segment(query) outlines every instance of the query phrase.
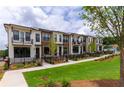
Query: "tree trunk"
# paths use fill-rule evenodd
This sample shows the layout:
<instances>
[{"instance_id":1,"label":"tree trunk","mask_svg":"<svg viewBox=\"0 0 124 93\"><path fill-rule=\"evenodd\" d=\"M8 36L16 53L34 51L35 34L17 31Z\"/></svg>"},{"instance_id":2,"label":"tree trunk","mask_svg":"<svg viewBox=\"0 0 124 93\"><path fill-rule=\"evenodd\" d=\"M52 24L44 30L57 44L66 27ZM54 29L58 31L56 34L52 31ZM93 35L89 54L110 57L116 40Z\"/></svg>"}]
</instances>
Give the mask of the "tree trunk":
<instances>
[{"instance_id":1,"label":"tree trunk","mask_svg":"<svg viewBox=\"0 0 124 93\"><path fill-rule=\"evenodd\" d=\"M124 87L124 10L122 10L123 14L122 25L122 32L120 34L120 46L119 44L120 48L120 86L123 87ZM122 9L123 9L123 8L122 7Z\"/></svg>"},{"instance_id":2,"label":"tree trunk","mask_svg":"<svg viewBox=\"0 0 124 93\"><path fill-rule=\"evenodd\" d=\"M124 88L124 48L121 48L120 55L120 86L123 86Z\"/></svg>"}]
</instances>

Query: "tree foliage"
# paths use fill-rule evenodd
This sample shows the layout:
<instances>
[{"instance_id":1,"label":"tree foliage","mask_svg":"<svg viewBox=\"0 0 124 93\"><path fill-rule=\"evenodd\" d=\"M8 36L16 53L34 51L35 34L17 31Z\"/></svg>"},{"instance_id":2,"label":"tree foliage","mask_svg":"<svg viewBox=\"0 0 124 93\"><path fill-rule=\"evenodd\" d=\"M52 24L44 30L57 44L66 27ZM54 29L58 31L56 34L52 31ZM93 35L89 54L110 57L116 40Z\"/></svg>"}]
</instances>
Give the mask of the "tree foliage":
<instances>
[{"instance_id":1,"label":"tree foliage","mask_svg":"<svg viewBox=\"0 0 124 93\"><path fill-rule=\"evenodd\" d=\"M7 49L5 50L0 50L0 57L3 57L8 56L8 50Z\"/></svg>"},{"instance_id":2,"label":"tree foliage","mask_svg":"<svg viewBox=\"0 0 124 93\"><path fill-rule=\"evenodd\" d=\"M85 19L85 25L91 28L92 31L97 32L95 33L101 35L105 37L105 36L109 36L114 37L115 40L117 41L121 41L121 38L120 38L122 34L121 35L123 27L122 25L124 24L123 17L124 13L123 10L124 12L124 7L122 6L107 6L109 7L103 6L105 7L101 6L86 6L81 9L83 9L82 16L81 16L84 21ZM120 42L117 43L120 45Z\"/></svg>"},{"instance_id":3,"label":"tree foliage","mask_svg":"<svg viewBox=\"0 0 124 93\"><path fill-rule=\"evenodd\" d=\"M103 43L104 45L108 45L117 44L117 41L112 37L104 37L103 39Z\"/></svg>"}]
</instances>

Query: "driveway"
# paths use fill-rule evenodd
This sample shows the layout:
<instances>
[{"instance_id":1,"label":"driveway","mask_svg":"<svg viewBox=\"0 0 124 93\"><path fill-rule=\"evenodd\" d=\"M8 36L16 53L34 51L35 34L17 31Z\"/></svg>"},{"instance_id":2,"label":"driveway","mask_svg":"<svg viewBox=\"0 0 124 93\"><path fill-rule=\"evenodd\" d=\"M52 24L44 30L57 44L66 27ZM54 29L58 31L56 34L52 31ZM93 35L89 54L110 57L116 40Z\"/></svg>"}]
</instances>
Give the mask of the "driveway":
<instances>
[{"instance_id":1,"label":"driveway","mask_svg":"<svg viewBox=\"0 0 124 93\"><path fill-rule=\"evenodd\" d=\"M0 86L3 87L28 87L28 86L23 76L22 72L32 71L37 70L50 68L62 66L67 65L79 63L84 62L92 61L98 59L103 58L107 56L111 56L109 55L103 55L105 56L98 57L87 59L82 60L78 61L74 61L68 60L70 61L66 63L56 64L54 65L46 63L43 63L43 66L39 67L27 68L26 69L14 70L6 71L1 81L0 82Z\"/></svg>"}]
</instances>

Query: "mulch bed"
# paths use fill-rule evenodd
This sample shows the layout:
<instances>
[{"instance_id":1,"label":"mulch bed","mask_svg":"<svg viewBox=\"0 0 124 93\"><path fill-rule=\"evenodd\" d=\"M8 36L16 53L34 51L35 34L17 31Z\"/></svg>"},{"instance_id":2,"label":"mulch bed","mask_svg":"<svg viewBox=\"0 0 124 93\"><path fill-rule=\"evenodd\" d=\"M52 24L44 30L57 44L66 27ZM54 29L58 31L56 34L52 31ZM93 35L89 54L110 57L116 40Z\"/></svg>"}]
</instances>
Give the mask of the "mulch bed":
<instances>
[{"instance_id":1,"label":"mulch bed","mask_svg":"<svg viewBox=\"0 0 124 93\"><path fill-rule=\"evenodd\" d=\"M105 57L107 58L103 58L95 60L97 62L102 62L106 61L107 62L112 62L110 61L114 58L112 57Z\"/></svg>"},{"instance_id":2,"label":"mulch bed","mask_svg":"<svg viewBox=\"0 0 124 93\"><path fill-rule=\"evenodd\" d=\"M119 87L120 86L119 81L120 80L73 80L75 81L71 81L71 87Z\"/></svg>"}]
</instances>

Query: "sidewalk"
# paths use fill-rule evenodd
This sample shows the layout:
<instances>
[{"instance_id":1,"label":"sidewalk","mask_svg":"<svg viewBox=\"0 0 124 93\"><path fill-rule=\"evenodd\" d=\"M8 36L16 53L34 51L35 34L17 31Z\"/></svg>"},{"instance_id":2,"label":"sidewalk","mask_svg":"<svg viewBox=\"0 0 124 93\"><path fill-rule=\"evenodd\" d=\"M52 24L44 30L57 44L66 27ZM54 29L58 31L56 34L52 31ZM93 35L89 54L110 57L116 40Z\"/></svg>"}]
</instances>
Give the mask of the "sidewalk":
<instances>
[{"instance_id":1,"label":"sidewalk","mask_svg":"<svg viewBox=\"0 0 124 93\"><path fill-rule=\"evenodd\" d=\"M56 65L54 65L46 63L43 63L43 66L39 67L29 68L17 70L13 70L5 72L5 73L1 81L0 82L0 87L28 87L28 86L23 76L22 72L32 71L37 70L50 68L62 66L67 65L79 63L84 62L92 61L98 59L103 58L107 56L110 56L108 55L104 55L104 56L92 58L90 59L86 59L78 61L70 61L70 59L68 63L54 64Z\"/></svg>"}]
</instances>

